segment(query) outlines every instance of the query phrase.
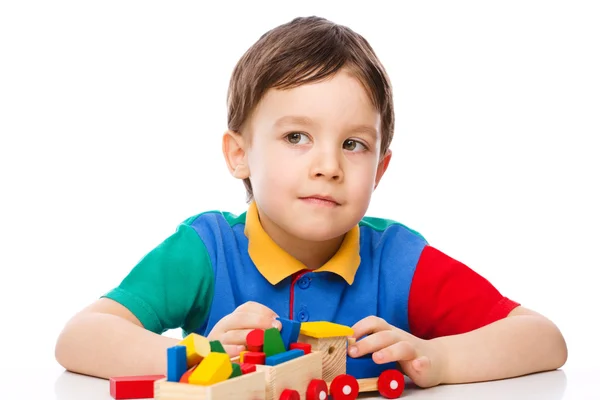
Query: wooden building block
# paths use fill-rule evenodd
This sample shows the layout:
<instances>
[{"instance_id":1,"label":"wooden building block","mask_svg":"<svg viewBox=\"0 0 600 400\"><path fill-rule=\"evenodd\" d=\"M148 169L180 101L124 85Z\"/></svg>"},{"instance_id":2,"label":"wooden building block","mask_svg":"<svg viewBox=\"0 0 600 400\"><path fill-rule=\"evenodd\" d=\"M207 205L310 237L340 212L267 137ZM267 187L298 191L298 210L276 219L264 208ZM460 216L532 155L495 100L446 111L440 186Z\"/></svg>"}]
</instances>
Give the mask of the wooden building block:
<instances>
[{"instance_id":1,"label":"wooden building block","mask_svg":"<svg viewBox=\"0 0 600 400\"><path fill-rule=\"evenodd\" d=\"M211 352L215 352L226 353L226 351L220 341L216 340L215 341L211 341L209 342L210 344Z\"/></svg>"},{"instance_id":2,"label":"wooden building block","mask_svg":"<svg viewBox=\"0 0 600 400\"><path fill-rule=\"evenodd\" d=\"M278 400L285 389L297 390L302 395L303 400L309 383L312 379L321 379L322 368L321 355L320 351L312 353L292 360L273 367L262 365L256 365L257 371L266 373L265 379L265 383L267 395L266 399L273 399Z\"/></svg>"},{"instance_id":3,"label":"wooden building block","mask_svg":"<svg viewBox=\"0 0 600 400\"><path fill-rule=\"evenodd\" d=\"M284 345L285 349L289 350L291 343L297 342L298 337L300 332L301 322L282 318L276 318L282 323L282 328L280 332Z\"/></svg>"},{"instance_id":4,"label":"wooden building block","mask_svg":"<svg viewBox=\"0 0 600 400\"><path fill-rule=\"evenodd\" d=\"M305 336L301 334L298 341L310 344L313 352L318 351L322 353L322 367L323 375L322 379L328 382L332 381L335 376L346 373L347 342L346 337L316 338L309 336Z\"/></svg>"},{"instance_id":5,"label":"wooden building block","mask_svg":"<svg viewBox=\"0 0 600 400\"><path fill-rule=\"evenodd\" d=\"M233 379L231 378L237 377L242 375L240 364L236 363L232 363L232 372L228 379Z\"/></svg>"},{"instance_id":6,"label":"wooden building block","mask_svg":"<svg viewBox=\"0 0 600 400\"><path fill-rule=\"evenodd\" d=\"M277 328L270 328L264 331L264 340L263 351L267 357L277 354L282 353L286 351L280 332Z\"/></svg>"},{"instance_id":7,"label":"wooden building block","mask_svg":"<svg viewBox=\"0 0 600 400\"><path fill-rule=\"evenodd\" d=\"M207 355L189 377L189 383L197 385L212 385L228 379L231 375L233 371L233 367L228 355L223 353L212 352Z\"/></svg>"},{"instance_id":8,"label":"wooden building block","mask_svg":"<svg viewBox=\"0 0 600 400\"><path fill-rule=\"evenodd\" d=\"M264 330L260 329L255 329L250 331L246 337L246 347L248 351L257 352L263 352L264 336Z\"/></svg>"},{"instance_id":9,"label":"wooden building block","mask_svg":"<svg viewBox=\"0 0 600 400\"><path fill-rule=\"evenodd\" d=\"M245 351L241 351L239 355L239 361L240 363L244 363L244 354L248 353L249 351L247 350L243 350Z\"/></svg>"},{"instance_id":10,"label":"wooden building block","mask_svg":"<svg viewBox=\"0 0 600 400\"><path fill-rule=\"evenodd\" d=\"M265 362L266 357L265 353L261 352L246 352L244 356L244 363L255 364L264 364Z\"/></svg>"},{"instance_id":11,"label":"wooden building block","mask_svg":"<svg viewBox=\"0 0 600 400\"><path fill-rule=\"evenodd\" d=\"M243 363L239 365L241 366L240 367L242 372L242 374L246 374L257 371L256 370L256 366L255 364Z\"/></svg>"},{"instance_id":12,"label":"wooden building block","mask_svg":"<svg viewBox=\"0 0 600 400\"><path fill-rule=\"evenodd\" d=\"M178 345L167 349L167 380L173 382L179 382L181 378L187 370L187 358L186 347Z\"/></svg>"},{"instance_id":13,"label":"wooden building block","mask_svg":"<svg viewBox=\"0 0 600 400\"><path fill-rule=\"evenodd\" d=\"M211 352L211 348L209 340L205 337L194 333L191 333L182 340L178 344L186 347L186 351L187 357L188 367L198 364Z\"/></svg>"},{"instance_id":14,"label":"wooden building block","mask_svg":"<svg viewBox=\"0 0 600 400\"><path fill-rule=\"evenodd\" d=\"M109 379L110 383L110 395L115 399L137 399L150 398L154 397L154 385L155 381L165 379L165 375L146 375L142 376L130 376L112 377Z\"/></svg>"},{"instance_id":15,"label":"wooden building block","mask_svg":"<svg viewBox=\"0 0 600 400\"><path fill-rule=\"evenodd\" d=\"M299 349L295 349L280 353L272 356L266 357L265 361L265 365L274 366L278 365L296 358L300 357L304 355L303 351Z\"/></svg>"},{"instance_id":16,"label":"wooden building block","mask_svg":"<svg viewBox=\"0 0 600 400\"><path fill-rule=\"evenodd\" d=\"M295 349L299 349L303 351L305 355L308 354L310 354L311 350L311 345L307 343L302 343L296 342L298 343L291 343L289 347L290 350Z\"/></svg>"},{"instance_id":17,"label":"wooden building block","mask_svg":"<svg viewBox=\"0 0 600 400\"><path fill-rule=\"evenodd\" d=\"M169 382L165 380L160 380L155 382L154 399L160 400L250 400L265 399L266 390L265 385L265 372L257 371L234 378L209 386L203 386Z\"/></svg>"},{"instance_id":18,"label":"wooden building block","mask_svg":"<svg viewBox=\"0 0 600 400\"><path fill-rule=\"evenodd\" d=\"M345 337L352 336L353 332L352 328L342 325L326 321L317 321L313 322L305 322L301 324L300 330L300 334L316 338L325 338L342 336Z\"/></svg>"}]
</instances>

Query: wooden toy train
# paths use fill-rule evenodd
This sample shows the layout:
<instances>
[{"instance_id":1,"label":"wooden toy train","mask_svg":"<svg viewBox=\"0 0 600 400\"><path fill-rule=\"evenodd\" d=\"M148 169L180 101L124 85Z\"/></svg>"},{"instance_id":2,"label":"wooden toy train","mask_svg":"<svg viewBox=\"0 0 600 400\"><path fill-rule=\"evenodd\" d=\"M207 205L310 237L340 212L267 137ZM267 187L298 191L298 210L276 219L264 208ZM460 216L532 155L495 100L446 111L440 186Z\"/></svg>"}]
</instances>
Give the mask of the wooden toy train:
<instances>
[{"instance_id":1,"label":"wooden toy train","mask_svg":"<svg viewBox=\"0 0 600 400\"><path fill-rule=\"evenodd\" d=\"M228 399L245 400L355 400L360 392L377 392L385 398L395 399L400 397L404 389L404 375L392 364L378 365L373 363L370 355L355 359L347 358L347 347L353 333L350 327L323 321L301 323L280 318L282 329L252 330L247 337L247 350L231 360L220 343L196 334L187 335L178 345L167 350L167 375L151 381L154 399L163 400L223 400ZM115 398L119 398L116 392L115 382L111 379L111 393Z\"/></svg>"}]
</instances>

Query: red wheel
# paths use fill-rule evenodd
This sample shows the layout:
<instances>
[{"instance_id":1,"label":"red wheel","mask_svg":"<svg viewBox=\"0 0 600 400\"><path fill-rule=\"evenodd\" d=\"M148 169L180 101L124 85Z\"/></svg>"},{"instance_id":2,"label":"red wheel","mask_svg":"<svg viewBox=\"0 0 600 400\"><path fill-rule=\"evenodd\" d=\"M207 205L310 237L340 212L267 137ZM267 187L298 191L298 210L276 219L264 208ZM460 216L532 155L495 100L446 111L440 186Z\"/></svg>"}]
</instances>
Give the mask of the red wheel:
<instances>
[{"instance_id":1,"label":"red wheel","mask_svg":"<svg viewBox=\"0 0 600 400\"><path fill-rule=\"evenodd\" d=\"M357 381L352 375L343 374L335 377L331 383L330 388L330 393L332 396L333 400L354 400L358 397L359 391L359 386Z\"/></svg>"},{"instance_id":2,"label":"red wheel","mask_svg":"<svg viewBox=\"0 0 600 400\"><path fill-rule=\"evenodd\" d=\"M299 394L296 390L288 389L284 389L279 398L279 400L300 400L300 396Z\"/></svg>"},{"instance_id":3,"label":"red wheel","mask_svg":"<svg viewBox=\"0 0 600 400\"><path fill-rule=\"evenodd\" d=\"M400 397L405 387L404 378L403 374L399 370L390 369L385 371L379 376L378 383L378 390L381 395L386 398L391 399L396 399Z\"/></svg>"},{"instance_id":4,"label":"red wheel","mask_svg":"<svg viewBox=\"0 0 600 400\"><path fill-rule=\"evenodd\" d=\"M307 388L306 395L306 400L327 400L328 396L328 390L326 382L324 380L314 379L310 381L310 382Z\"/></svg>"}]
</instances>

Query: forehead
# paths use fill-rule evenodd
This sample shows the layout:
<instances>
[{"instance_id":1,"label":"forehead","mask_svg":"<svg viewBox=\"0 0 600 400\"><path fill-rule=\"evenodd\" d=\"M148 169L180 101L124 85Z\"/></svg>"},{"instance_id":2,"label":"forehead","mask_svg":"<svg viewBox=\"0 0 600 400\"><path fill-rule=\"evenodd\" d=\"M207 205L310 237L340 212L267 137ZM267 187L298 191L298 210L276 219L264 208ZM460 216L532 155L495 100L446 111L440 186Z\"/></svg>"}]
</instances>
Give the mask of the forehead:
<instances>
[{"instance_id":1,"label":"forehead","mask_svg":"<svg viewBox=\"0 0 600 400\"><path fill-rule=\"evenodd\" d=\"M340 128L350 125L361 125L369 127L380 137L380 114L372 103L371 98L360 81L347 70L343 69L327 79L317 82L313 82L289 89L269 89L258 104L251 118L251 126L255 129L269 129L278 126L286 125L314 123L333 129Z\"/></svg>"}]
</instances>

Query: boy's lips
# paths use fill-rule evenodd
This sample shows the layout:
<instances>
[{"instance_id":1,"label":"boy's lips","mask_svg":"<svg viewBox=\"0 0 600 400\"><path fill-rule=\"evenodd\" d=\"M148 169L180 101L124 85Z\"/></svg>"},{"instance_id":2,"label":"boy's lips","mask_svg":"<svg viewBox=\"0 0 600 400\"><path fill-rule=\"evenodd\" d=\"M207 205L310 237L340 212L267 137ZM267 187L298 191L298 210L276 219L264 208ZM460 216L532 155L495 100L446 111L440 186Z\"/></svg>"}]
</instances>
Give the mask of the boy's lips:
<instances>
[{"instance_id":1,"label":"boy's lips","mask_svg":"<svg viewBox=\"0 0 600 400\"><path fill-rule=\"evenodd\" d=\"M341 204L332 197L328 195L309 195L311 196L300 197L300 199L309 202L318 204L329 205L338 206Z\"/></svg>"}]
</instances>

